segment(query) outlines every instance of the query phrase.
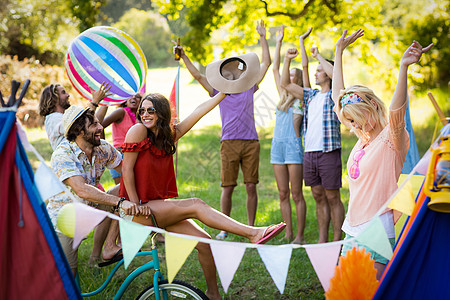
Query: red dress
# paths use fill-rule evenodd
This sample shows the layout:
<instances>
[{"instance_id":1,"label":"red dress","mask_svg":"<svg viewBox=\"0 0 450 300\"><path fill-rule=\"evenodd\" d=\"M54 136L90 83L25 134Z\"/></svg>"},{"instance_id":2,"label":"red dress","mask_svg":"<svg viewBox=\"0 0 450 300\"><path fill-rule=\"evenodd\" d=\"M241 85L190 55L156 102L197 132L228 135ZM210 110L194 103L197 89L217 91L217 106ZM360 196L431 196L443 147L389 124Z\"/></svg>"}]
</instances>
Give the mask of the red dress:
<instances>
[{"instance_id":1,"label":"red dress","mask_svg":"<svg viewBox=\"0 0 450 300\"><path fill-rule=\"evenodd\" d=\"M142 204L152 200L156 200L177 197L178 195L172 155L167 155L164 150L159 149L150 142L148 138L138 143L124 143L122 147L122 152L139 152L134 168L135 182L136 190ZM126 191L122 175L121 180L119 193L120 197L124 197L129 200L128 195Z\"/></svg>"}]
</instances>

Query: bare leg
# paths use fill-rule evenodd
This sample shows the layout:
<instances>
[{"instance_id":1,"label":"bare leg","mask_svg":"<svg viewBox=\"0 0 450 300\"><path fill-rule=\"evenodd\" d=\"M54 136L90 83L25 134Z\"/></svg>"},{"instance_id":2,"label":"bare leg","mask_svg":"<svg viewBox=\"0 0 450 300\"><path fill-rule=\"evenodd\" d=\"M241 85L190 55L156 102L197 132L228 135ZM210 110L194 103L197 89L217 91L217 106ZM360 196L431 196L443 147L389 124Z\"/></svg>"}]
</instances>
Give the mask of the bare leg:
<instances>
[{"instance_id":1,"label":"bare leg","mask_svg":"<svg viewBox=\"0 0 450 300\"><path fill-rule=\"evenodd\" d=\"M108 233L110 226L111 222L111 218L105 218L95 229L94 234L93 247L89 261L89 264L93 265L97 263L100 259L100 256L102 252L102 248Z\"/></svg>"},{"instance_id":2,"label":"bare leg","mask_svg":"<svg viewBox=\"0 0 450 300\"><path fill-rule=\"evenodd\" d=\"M289 181L289 173L287 165L274 164L273 167L279 193L280 203L280 207L281 215L283 220L286 224L285 238L288 242L292 241L293 237L293 227L292 222L290 198Z\"/></svg>"},{"instance_id":3,"label":"bare leg","mask_svg":"<svg viewBox=\"0 0 450 300\"><path fill-rule=\"evenodd\" d=\"M231 213L232 203L232 195L235 187L233 186L227 186L222 188L221 199L220 198L221 212L229 217ZM227 235L227 231L222 230L219 235L225 236Z\"/></svg>"},{"instance_id":4,"label":"bare leg","mask_svg":"<svg viewBox=\"0 0 450 300\"><path fill-rule=\"evenodd\" d=\"M106 238L105 244L103 249L102 254L103 259L108 260L112 258L121 248L116 243L119 233L119 225L117 220L112 220L111 223L108 234Z\"/></svg>"},{"instance_id":5,"label":"bare leg","mask_svg":"<svg viewBox=\"0 0 450 300\"><path fill-rule=\"evenodd\" d=\"M319 230L319 238L318 243L323 243L328 242L328 229L330 221L330 211L324 188L320 185L310 187L314 198L316 202L316 212Z\"/></svg>"},{"instance_id":6,"label":"bare leg","mask_svg":"<svg viewBox=\"0 0 450 300\"><path fill-rule=\"evenodd\" d=\"M247 195L247 209L248 221L248 225L253 226L254 226L256 215L258 199L256 187L256 183L247 183L245 184Z\"/></svg>"},{"instance_id":7,"label":"bare leg","mask_svg":"<svg viewBox=\"0 0 450 300\"><path fill-rule=\"evenodd\" d=\"M341 228L344 221L345 215L345 210L340 198L340 190L338 189L331 190L325 189L325 192L331 214L331 218L333 230L333 241L338 241L342 239L342 232Z\"/></svg>"},{"instance_id":8,"label":"bare leg","mask_svg":"<svg viewBox=\"0 0 450 300\"><path fill-rule=\"evenodd\" d=\"M198 243L196 247L198 251L198 258L203 270L207 286L206 294L209 299L221 299L217 284L216 268L215 265L211 250L209 245L204 243ZM166 228L168 231L173 232L196 236L204 238L209 238L211 237L192 220L184 220Z\"/></svg>"},{"instance_id":9,"label":"bare leg","mask_svg":"<svg viewBox=\"0 0 450 300\"><path fill-rule=\"evenodd\" d=\"M103 234L104 234L103 240L101 244L100 249L104 242L104 248L102 254L103 259L111 259L114 255L121 247L117 246L117 241L119 234L118 222L109 218L105 218L100 225L108 219L108 226ZM109 194L117 196L119 195L120 184L119 183L106 192ZM95 246L95 235L97 232L97 228L94 234L94 248Z\"/></svg>"},{"instance_id":10,"label":"bare leg","mask_svg":"<svg viewBox=\"0 0 450 300\"><path fill-rule=\"evenodd\" d=\"M306 213L307 209L305 200L303 194L302 190L303 182L303 164L293 164L288 166L292 197L295 204L296 209L297 227L297 233L293 242L297 244L301 244L305 243L304 234L305 225L306 219Z\"/></svg>"},{"instance_id":11,"label":"bare leg","mask_svg":"<svg viewBox=\"0 0 450 300\"><path fill-rule=\"evenodd\" d=\"M253 243L259 240L264 234L266 227L254 227L243 224L214 209L198 198L192 198L188 199L175 199L153 200L145 204L150 206L153 214L159 226L163 228L173 225L184 220L192 218L197 219L206 225L213 228L229 232L248 238ZM146 225L152 225L151 219L144 216L134 216L133 221Z\"/></svg>"},{"instance_id":12,"label":"bare leg","mask_svg":"<svg viewBox=\"0 0 450 300\"><path fill-rule=\"evenodd\" d=\"M376 262L375 261L374 266L377 271L376 277L379 281L382 275L386 265L378 262Z\"/></svg>"}]
</instances>

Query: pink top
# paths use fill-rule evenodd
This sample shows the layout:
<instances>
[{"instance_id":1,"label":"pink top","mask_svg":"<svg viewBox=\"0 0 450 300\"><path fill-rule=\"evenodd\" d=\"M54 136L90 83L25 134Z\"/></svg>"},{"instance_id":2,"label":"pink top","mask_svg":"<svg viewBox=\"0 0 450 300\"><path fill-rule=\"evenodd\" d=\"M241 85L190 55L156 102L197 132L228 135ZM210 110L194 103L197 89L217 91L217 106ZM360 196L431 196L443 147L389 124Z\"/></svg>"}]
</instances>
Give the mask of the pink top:
<instances>
[{"instance_id":1,"label":"pink top","mask_svg":"<svg viewBox=\"0 0 450 300\"><path fill-rule=\"evenodd\" d=\"M389 124L381 131L379 135L364 148L365 153L357 163L360 171L359 178L353 179L348 175L350 197L346 219L351 226L357 226L370 220L385 203L397 188L397 184L409 146L409 136L405 128L404 116L406 109L406 104L402 107L389 113ZM354 159L354 153L362 148L363 144L360 139L351 151L347 164L347 170L350 175L350 167L355 163ZM384 213L390 210L387 207Z\"/></svg>"},{"instance_id":2,"label":"pink top","mask_svg":"<svg viewBox=\"0 0 450 300\"><path fill-rule=\"evenodd\" d=\"M125 137L130 127L131 128L135 123L136 125L136 117L134 113L132 113L128 107L123 108L125 111L124 116L121 122L119 123L113 122L112 125L112 131L113 145L117 148L122 147L123 142L124 144Z\"/></svg>"}]
</instances>

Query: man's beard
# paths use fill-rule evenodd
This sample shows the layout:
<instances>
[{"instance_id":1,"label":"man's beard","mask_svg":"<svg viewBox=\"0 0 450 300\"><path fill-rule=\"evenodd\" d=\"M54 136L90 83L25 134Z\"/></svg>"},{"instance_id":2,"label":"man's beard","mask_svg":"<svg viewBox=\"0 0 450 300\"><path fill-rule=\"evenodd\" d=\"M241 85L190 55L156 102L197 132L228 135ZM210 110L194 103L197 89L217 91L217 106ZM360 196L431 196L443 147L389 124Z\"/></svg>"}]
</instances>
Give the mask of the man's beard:
<instances>
[{"instance_id":1,"label":"man's beard","mask_svg":"<svg viewBox=\"0 0 450 300\"><path fill-rule=\"evenodd\" d=\"M69 101L65 101L65 102L60 103L60 105L64 110L68 109L71 105L70 105Z\"/></svg>"},{"instance_id":2,"label":"man's beard","mask_svg":"<svg viewBox=\"0 0 450 300\"><path fill-rule=\"evenodd\" d=\"M95 133L85 133L84 136L84 138L86 141L94 146L98 146L102 144L101 143L100 139L97 140L95 137Z\"/></svg>"}]
</instances>

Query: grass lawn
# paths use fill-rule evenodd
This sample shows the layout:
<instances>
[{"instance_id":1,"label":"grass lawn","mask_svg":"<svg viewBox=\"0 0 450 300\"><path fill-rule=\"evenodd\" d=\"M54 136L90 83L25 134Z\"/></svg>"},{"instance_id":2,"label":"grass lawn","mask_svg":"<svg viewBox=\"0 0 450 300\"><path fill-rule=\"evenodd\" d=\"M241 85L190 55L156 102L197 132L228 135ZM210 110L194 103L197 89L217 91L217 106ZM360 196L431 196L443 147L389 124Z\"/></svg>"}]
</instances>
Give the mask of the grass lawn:
<instances>
[{"instance_id":1,"label":"grass lawn","mask_svg":"<svg viewBox=\"0 0 450 300\"><path fill-rule=\"evenodd\" d=\"M219 110L216 108L196 125L193 130L180 140L178 147L178 186L180 198L199 197L216 209L220 209L220 135L221 131ZM323 289L304 249L293 249L284 295L280 294L255 249L247 249L226 295L219 284L223 298L229 299L324 299ZM258 186L259 201L257 214L256 225L263 226L281 221L277 188L270 159L270 147L273 130L274 112L277 97L270 71L261 85L261 91L255 98L255 114L261 146L260 165L260 182ZM79 260L79 270L83 292L97 289L106 277L110 267L101 269L88 267L87 263L92 247L92 232L80 247ZM423 155L431 141L435 120L423 116L430 115L430 108L423 103L428 100L419 101L411 99L413 123L422 126L416 132L420 154ZM191 83L192 78L182 69L181 84L183 88L181 94L181 120L185 117L202 101L206 100L208 96L199 85ZM203 290L207 289L195 249L177 275L176 279L184 280ZM177 69L150 70L149 77L148 90L169 96L176 70ZM305 237L308 244L317 243L318 232L315 214L315 203L309 188L304 188L303 192L307 203L307 215ZM247 222L245 202L247 197L240 173L239 184L233 193L233 206L231 217L243 223ZM343 186L341 190L341 198L346 208L348 199L348 187L345 168L348 155L357 139L344 129L342 136ZM46 161L50 161L51 151L44 129L27 129L29 139ZM134 299L145 286L150 285L153 273L149 272L136 280L125 294L124 299ZM105 292L90 299L111 299L129 271L121 270ZM105 172L101 181L106 189L114 185L109 172ZM159 250L163 272L167 275L164 257L164 245L160 245ZM213 238L219 231L201 225ZM130 266L129 270L143 262L144 258L136 258ZM228 241L247 242L243 238L230 235ZM34 155L30 153L29 158L33 167L37 167L38 163ZM273 240L271 244L283 244L282 235ZM143 248L150 249L149 239ZM109 127L107 133L107 140L111 141ZM333 235L330 227L330 241ZM424 123L415 122L425 119Z\"/></svg>"},{"instance_id":2,"label":"grass lawn","mask_svg":"<svg viewBox=\"0 0 450 300\"><path fill-rule=\"evenodd\" d=\"M255 249L247 249L226 295L219 284L223 296L227 299L261 299L265 298L284 299L323 299L323 290L304 249L293 249L284 295L280 294ZM220 158L219 153L221 129L219 125L212 125L192 131L180 140L178 149L178 185L180 197L199 197L216 209L220 209ZM281 221L279 206L278 194L272 168L269 162L270 152L270 146L273 128L259 128L259 134L261 145L260 168L260 182L258 186L259 201L256 224L262 226ZM88 267L87 263L92 247L92 232L80 247L79 260L79 269L82 287L83 291L92 291L101 285L111 267L100 269ZM207 289L195 249L175 278L189 282L203 290ZM317 223L315 217L315 204L309 188L304 188L304 194L308 208L305 235L307 243L316 243L318 238ZM233 195L233 207L231 217L246 224L247 220L245 202L246 194L240 173L239 182ZM51 150L44 131L36 129L28 130L28 136L31 142L46 160L50 160ZM134 281L125 295L123 299L134 299L143 288L151 283L151 272ZM90 299L110 299L129 272L121 270L105 292ZM343 148L343 161L347 157L355 138L347 133L343 135L343 144L349 146ZM108 171L102 176L102 183L106 188L114 185ZM160 245L159 250L163 271L165 275L164 245ZM342 197L345 204L348 197L348 189L344 178L343 182ZM227 240L231 241L248 242L243 238L231 234ZM136 258L131 264L130 269L146 260L143 258ZM212 237L219 232L200 224ZM284 235L280 233L280 237L275 239L271 244L281 244L286 243L281 239ZM38 166L33 154L28 155L34 168ZM150 249L150 239L144 245L143 249ZM332 235L330 227L330 240Z\"/></svg>"}]
</instances>

